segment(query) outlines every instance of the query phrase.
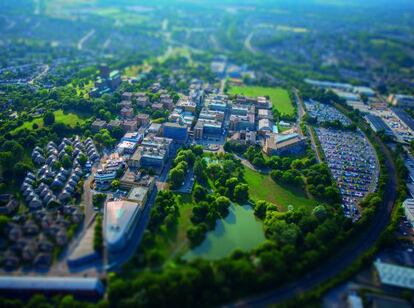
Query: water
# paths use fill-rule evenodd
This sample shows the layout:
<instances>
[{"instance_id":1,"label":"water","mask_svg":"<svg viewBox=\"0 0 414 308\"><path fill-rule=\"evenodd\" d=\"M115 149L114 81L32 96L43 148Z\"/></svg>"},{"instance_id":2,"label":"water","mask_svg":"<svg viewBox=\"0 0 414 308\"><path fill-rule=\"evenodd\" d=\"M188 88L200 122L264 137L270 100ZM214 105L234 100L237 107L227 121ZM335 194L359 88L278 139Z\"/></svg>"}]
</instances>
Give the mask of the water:
<instances>
[{"instance_id":1,"label":"water","mask_svg":"<svg viewBox=\"0 0 414 308\"><path fill-rule=\"evenodd\" d=\"M236 249L240 249L246 251L253 249L265 241L262 222L255 218L252 208L247 205L245 206L233 205L229 208L230 212L225 219L218 220L215 229L207 233L206 238L202 244L187 252L183 257L186 260L191 260L198 257L209 260L216 260L228 256Z\"/></svg>"}]
</instances>

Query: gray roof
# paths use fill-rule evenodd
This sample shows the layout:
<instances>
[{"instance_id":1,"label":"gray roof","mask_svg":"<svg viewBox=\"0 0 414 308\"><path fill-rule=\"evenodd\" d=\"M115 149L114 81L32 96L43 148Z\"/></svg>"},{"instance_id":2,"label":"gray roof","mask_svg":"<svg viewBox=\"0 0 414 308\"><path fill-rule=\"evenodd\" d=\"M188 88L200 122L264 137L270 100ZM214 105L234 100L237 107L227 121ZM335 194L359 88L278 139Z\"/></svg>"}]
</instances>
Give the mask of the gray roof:
<instances>
[{"instance_id":1,"label":"gray roof","mask_svg":"<svg viewBox=\"0 0 414 308\"><path fill-rule=\"evenodd\" d=\"M83 291L89 291L96 292L100 294L104 294L104 287L102 283L99 279L95 278L71 277L24 277L4 276L0 278L0 290L12 290L35 291Z\"/></svg>"}]
</instances>

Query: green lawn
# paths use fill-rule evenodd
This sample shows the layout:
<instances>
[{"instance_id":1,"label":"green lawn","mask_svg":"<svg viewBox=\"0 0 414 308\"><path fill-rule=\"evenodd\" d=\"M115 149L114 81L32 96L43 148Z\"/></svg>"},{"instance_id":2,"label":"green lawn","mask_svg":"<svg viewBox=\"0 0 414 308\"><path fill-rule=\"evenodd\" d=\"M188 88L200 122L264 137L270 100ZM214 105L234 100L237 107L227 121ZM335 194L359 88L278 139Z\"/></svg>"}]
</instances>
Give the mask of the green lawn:
<instances>
[{"instance_id":1,"label":"green lawn","mask_svg":"<svg viewBox=\"0 0 414 308\"><path fill-rule=\"evenodd\" d=\"M58 111L54 111L55 118L55 122L58 123L62 123L68 125L72 127L75 127L77 123L82 124L86 121L86 117L81 117L78 115L74 113L70 112L65 112L62 110L56 110ZM10 133L14 133L20 130L25 128L31 130L33 129L33 123L34 125L36 123L39 127L43 127L43 117L39 117L34 119L33 120L24 122L21 126L15 129Z\"/></svg>"},{"instance_id":2,"label":"green lawn","mask_svg":"<svg viewBox=\"0 0 414 308\"><path fill-rule=\"evenodd\" d=\"M179 204L179 215L178 222L175 228L166 232L159 232L156 237L156 248L167 260L177 255L185 252L188 248L187 237L186 233L188 228L191 224L191 219L192 209L194 206L191 199L192 199L190 195L181 195L182 197L181 201Z\"/></svg>"},{"instance_id":3,"label":"green lawn","mask_svg":"<svg viewBox=\"0 0 414 308\"><path fill-rule=\"evenodd\" d=\"M280 210L286 210L290 204L296 209L301 207L312 208L317 205L317 201L307 198L303 190L295 187L290 187L283 185L284 186L279 185L272 180L269 175L261 174L245 167L245 171L244 176L249 188L250 197L255 200L265 200L277 205Z\"/></svg>"},{"instance_id":4,"label":"green lawn","mask_svg":"<svg viewBox=\"0 0 414 308\"><path fill-rule=\"evenodd\" d=\"M272 107L279 111L282 114L293 115L295 111L294 107L291 101L288 93L285 89L276 87L276 88L269 87L249 86L244 86L242 87L238 86L234 86L230 88L228 93L234 95L239 94L247 96L255 97L262 96L269 96L272 103Z\"/></svg>"}]
</instances>

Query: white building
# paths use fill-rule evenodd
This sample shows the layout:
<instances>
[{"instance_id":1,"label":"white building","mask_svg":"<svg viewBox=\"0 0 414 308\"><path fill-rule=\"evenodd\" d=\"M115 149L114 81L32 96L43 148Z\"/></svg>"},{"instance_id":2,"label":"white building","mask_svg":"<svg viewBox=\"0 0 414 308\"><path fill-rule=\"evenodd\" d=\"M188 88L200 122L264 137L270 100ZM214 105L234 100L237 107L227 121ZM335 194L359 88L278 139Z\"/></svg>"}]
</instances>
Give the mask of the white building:
<instances>
[{"instance_id":1,"label":"white building","mask_svg":"<svg viewBox=\"0 0 414 308\"><path fill-rule=\"evenodd\" d=\"M404 210L405 215L407 219L411 224L414 229L414 199L406 199L403 204Z\"/></svg>"}]
</instances>

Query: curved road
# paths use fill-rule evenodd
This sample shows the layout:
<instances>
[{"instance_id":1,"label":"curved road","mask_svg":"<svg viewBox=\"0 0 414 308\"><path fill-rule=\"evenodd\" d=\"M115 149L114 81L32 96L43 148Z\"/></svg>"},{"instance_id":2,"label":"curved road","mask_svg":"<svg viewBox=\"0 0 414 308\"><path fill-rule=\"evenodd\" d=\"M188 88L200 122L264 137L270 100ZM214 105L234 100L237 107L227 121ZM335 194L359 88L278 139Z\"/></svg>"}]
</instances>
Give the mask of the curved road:
<instances>
[{"instance_id":1,"label":"curved road","mask_svg":"<svg viewBox=\"0 0 414 308\"><path fill-rule=\"evenodd\" d=\"M240 307L251 306L260 307L280 303L298 296L317 287L338 275L352 265L357 259L374 246L387 226L390 221L391 213L397 197L396 189L397 183L396 171L391 154L377 136L376 141L380 146L383 152L386 156L386 171L389 176L385 189L384 196L384 206L378 209L373 217L371 225L364 229L358 238L338 249L335 255L331 256L319 267L313 270L303 277L284 286L262 294L243 299L229 305L232 307Z\"/></svg>"}]
</instances>

